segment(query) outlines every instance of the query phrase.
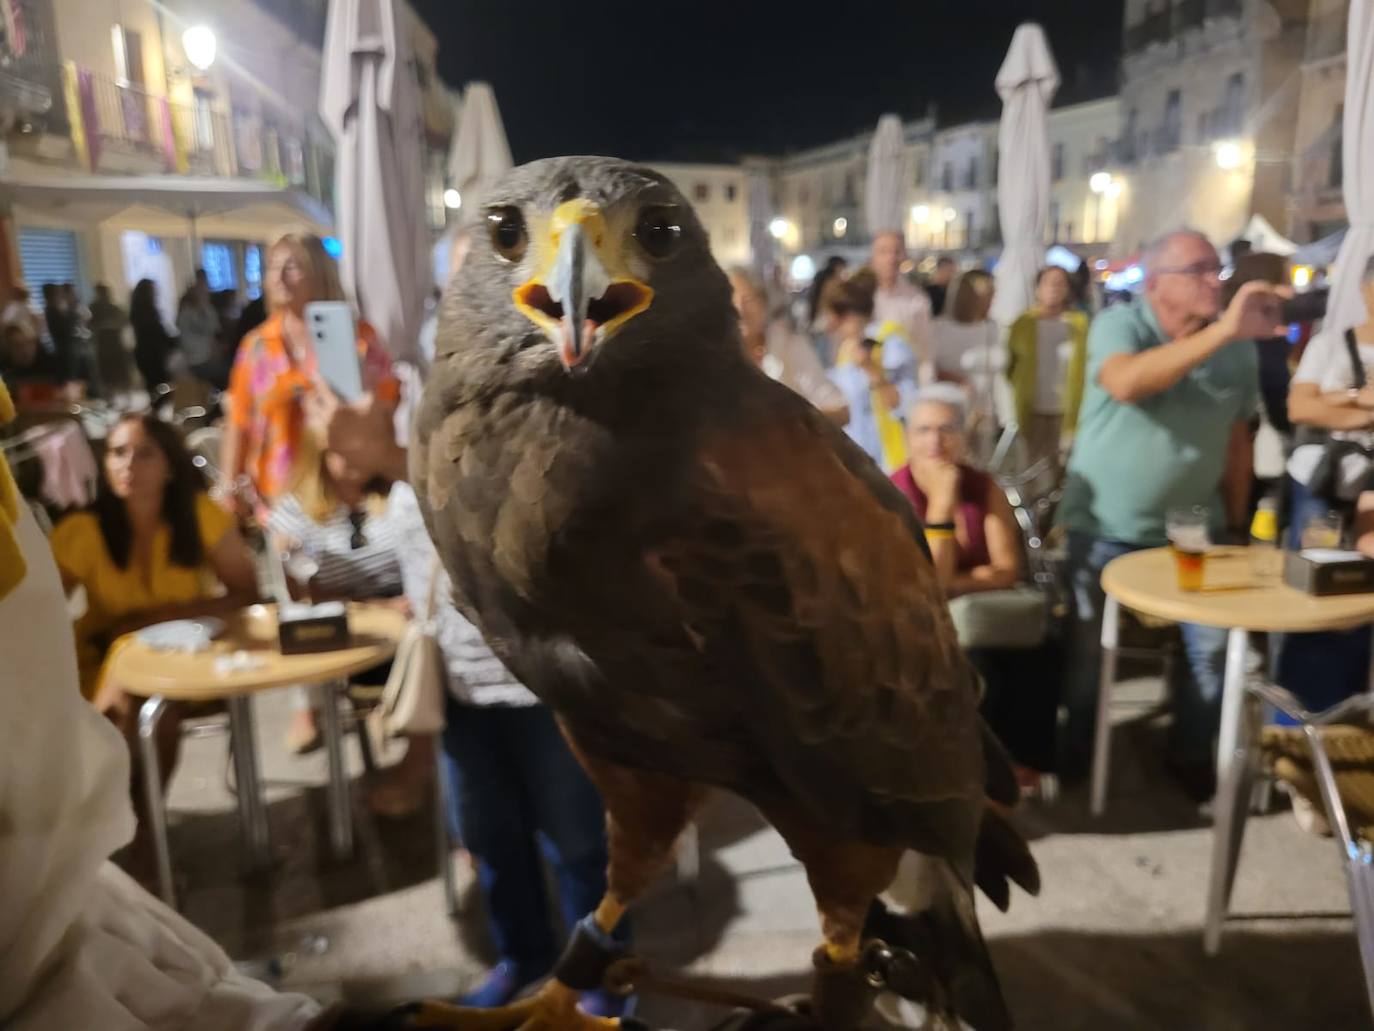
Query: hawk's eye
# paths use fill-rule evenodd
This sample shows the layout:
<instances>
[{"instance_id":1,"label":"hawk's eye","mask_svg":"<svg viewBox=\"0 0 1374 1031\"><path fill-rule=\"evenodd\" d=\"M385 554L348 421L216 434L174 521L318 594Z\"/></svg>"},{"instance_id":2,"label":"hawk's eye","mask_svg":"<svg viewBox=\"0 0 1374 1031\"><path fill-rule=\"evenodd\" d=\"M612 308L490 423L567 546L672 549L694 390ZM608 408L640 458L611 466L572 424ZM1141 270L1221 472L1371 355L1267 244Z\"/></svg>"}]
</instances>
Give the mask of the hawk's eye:
<instances>
[{"instance_id":1,"label":"hawk's eye","mask_svg":"<svg viewBox=\"0 0 1374 1031\"><path fill-rule=\"evenodd\" d=\"M640 244L651 257L658 259L666 258L673 253L680 241L682 230L677 213L672 207L662 206L648 207L641 212L635 226L634 235Z\"/></svg>"},{"instance_id":2,"label":"hawk's eye","mask_svg":"<svg viewBox=\"0 0 1374 1031\"><path fill-rule=\"evenodd\" d=\"M511 262L518 262L523 258L528 242L528 236L522 212L516 206L502 206L487 213L487 222L492 245L501 257Z\"/></svg>"}]
</instances>

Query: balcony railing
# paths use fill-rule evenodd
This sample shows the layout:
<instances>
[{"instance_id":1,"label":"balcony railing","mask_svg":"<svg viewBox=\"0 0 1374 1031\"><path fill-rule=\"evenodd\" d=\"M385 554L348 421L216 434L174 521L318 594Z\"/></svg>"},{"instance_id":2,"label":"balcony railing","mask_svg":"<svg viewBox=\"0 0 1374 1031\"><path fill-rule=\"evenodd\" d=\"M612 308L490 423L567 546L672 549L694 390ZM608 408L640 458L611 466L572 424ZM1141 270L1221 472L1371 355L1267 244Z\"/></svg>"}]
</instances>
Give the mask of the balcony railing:
<instances>
[{"instance_id":1,"label":"balcony railing","mask_svg":"<svg viewBox=\"0 0 1374 1031\"><path fill-rule=\"evenodd\" d=\"M41 128L50 135L69 135L83 145L78 154L91 171L106 174L170 174L263 180L302 190L328 204L333 171L332 145L327 139L275 123L256 111L219 109L208 96L194 104L181 104L133 85L69 66L65 69L76 104L67 118L38 120Z\"/></svg>"}]
</instances>

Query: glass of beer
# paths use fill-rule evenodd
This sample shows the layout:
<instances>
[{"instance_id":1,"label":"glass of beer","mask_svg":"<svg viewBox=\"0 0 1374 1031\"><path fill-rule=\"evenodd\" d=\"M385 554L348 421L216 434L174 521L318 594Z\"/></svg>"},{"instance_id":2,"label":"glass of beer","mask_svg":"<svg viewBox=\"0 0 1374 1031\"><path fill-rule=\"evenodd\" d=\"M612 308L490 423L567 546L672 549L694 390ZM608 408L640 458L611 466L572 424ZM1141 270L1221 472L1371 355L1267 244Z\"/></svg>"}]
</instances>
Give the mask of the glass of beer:
<instances>
[{"instance_id":1,"label":"glass of beer","mask_svg":"<svg viewBox=\"0 0 1374 1031\"><path fill-rule=\"evenodd\" d=\"M1175 561L1179 590L1184 591L1198 591L1202 589L1204 577L1207 551L1210 545L1208 511L1200 506L1168 511L1166 518L1166 532Z\"/></svg>"}]
</instances>

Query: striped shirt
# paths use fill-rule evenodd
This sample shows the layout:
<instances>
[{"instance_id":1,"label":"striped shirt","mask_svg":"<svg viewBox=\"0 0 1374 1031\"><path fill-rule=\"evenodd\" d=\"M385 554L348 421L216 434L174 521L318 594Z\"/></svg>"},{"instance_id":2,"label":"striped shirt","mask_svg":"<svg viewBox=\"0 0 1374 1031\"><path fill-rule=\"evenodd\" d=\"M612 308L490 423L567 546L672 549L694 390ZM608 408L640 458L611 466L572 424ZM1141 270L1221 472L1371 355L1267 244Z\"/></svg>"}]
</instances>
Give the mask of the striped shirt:
<instances>
[{"instance_id":1,"label":"striped shirt","mask_svg":"<svg viewBox=\"0 0 1374 1031\"><path fill-rule=\"evenodd\" d=\"M312 579L312 587L322 595L341 598L363 598L392 596L402 593L402 581L397 552L397 535L393 521L385 510L381 514L360 509L352 519L349 508L340 505L324 522L318 522L308 516L293 493L280 496L270 511L267 522L268 531L284 541L295 541L318 562L318 571Z\"/></svg>"},{"instance_id":2,"label":"striped shirt","mask_svg":"<svg viewBox=\"0 0 1374 1031\"><path fill-rule=\"evenodd\" d=\"M435 589L435 635L445 658L450 693L461 703L478 706L524 706L538 704L537 698L522 685L486 644L480 631L457 610L452 601L452 589L448 576L437 564L437 555L424 524L413 488L407 483L396 483L391 490L388 513L398 537L399 555L406 595L418 619L424 615L432 574L440 577Z\"/></svg>"}]
</instances>

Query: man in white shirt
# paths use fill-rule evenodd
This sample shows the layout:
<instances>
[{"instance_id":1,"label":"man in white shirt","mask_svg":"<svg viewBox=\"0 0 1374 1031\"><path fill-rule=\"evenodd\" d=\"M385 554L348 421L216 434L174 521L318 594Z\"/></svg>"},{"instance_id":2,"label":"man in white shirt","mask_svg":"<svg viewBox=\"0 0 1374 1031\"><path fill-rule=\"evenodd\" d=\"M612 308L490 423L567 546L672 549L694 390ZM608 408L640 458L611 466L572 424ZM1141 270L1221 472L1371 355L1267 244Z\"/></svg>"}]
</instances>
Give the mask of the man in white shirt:
<instances>
[{"instance_id":1,"label":"man in white shirt","mask_svg":"<svg viewBox=\"0 0 1374 1031\"><path fill-rule=\"evenodd\" d=\"M902 234L896 230L881 232L874 237L869 264L878 282L874 300L874 321L879 324L891 322L899 326L904 337L911 345L923 373L930 366L931 304L925 292L902 275L900 269L907 256Z\"/></svg>"}]
</instances>

